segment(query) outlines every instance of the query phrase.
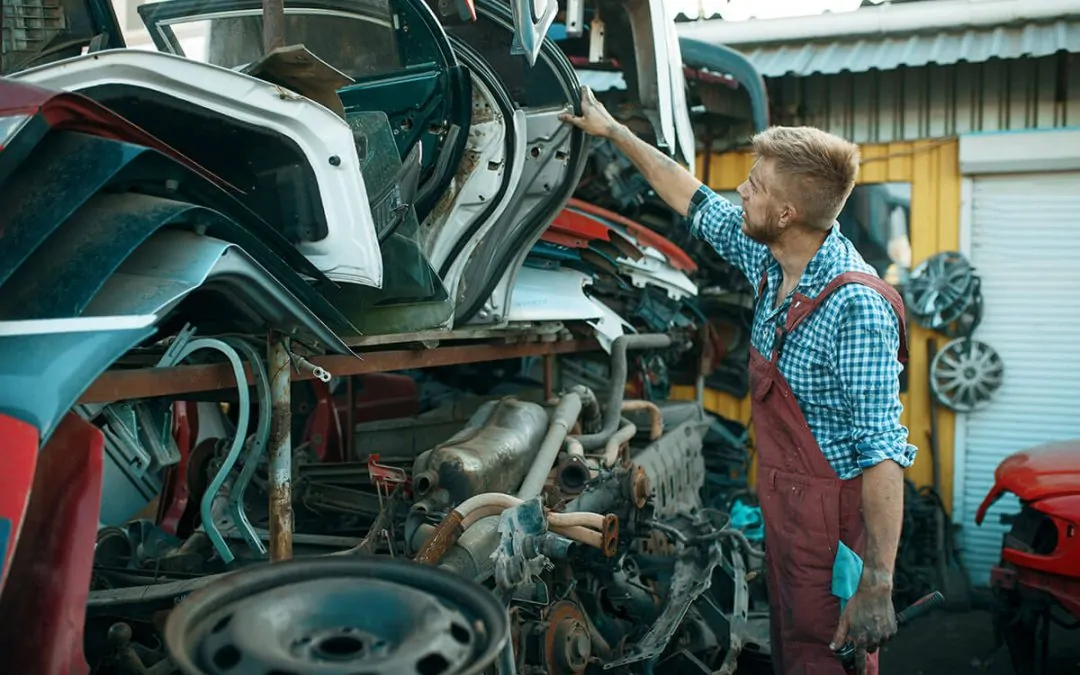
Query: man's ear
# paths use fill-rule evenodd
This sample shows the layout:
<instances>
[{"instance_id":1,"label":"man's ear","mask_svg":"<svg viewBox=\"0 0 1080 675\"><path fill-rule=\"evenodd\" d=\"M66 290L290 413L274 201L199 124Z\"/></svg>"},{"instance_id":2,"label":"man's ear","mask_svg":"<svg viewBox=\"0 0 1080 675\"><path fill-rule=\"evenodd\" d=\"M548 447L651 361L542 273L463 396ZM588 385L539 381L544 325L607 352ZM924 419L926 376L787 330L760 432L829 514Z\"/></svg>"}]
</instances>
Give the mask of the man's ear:
<instances>
[{"instance_id":1,"label":"man's ear","mask_svg":"<svg viewBox=\"0 0 1080 675\"><path fill-rule=\"evenodd\" d=\"M779 223L782 227L786 228L798 221L798 214L794 206L789 203L785 203L781 208L779 215Z\"/></svg>"}]
</instances>

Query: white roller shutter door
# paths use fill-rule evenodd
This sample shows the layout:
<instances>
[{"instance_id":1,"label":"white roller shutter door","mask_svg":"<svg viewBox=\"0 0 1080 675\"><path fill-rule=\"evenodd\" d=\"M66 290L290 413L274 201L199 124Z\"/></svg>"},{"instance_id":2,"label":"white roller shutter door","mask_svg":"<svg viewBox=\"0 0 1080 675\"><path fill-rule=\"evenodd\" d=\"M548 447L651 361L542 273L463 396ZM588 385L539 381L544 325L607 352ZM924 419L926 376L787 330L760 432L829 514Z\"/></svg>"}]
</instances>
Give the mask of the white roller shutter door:
<instances>
[{"instance_id":1,"label":"white roller shutter door","mask_svg":"<svg viewBox=\"0 0 1080 675\"><path fill-rule=\"evenodd\" d=\"M1002 536L1007 528L999 523L999 514L1018 511L1017 499L1007 495L991 510L980 528L974 525L974 513L991 486L996 465L1012 453L1048 441L1080 437L1080 172L978 176L971 181L970 259L982 279L985 317L973 337L990 345L1002 356L1005 368L1005 382L990 405L977 413L957 415L957 521L963 525L963 550L975 586L988 585L990 568L999 561Z\"/></svg>"}]
</instances>

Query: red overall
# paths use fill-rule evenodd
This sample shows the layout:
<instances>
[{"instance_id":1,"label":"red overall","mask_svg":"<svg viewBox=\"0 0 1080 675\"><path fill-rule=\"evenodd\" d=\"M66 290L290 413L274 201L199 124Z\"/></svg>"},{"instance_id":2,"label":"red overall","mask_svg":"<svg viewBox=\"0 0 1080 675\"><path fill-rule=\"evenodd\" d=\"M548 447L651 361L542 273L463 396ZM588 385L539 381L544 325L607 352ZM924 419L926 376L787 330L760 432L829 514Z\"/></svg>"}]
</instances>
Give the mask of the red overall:
<instances>
[{"instance_id":1,"label":"red overall","mask_svg":"<svg viewBox=\"0 0 1080 675\"><path fill-rule=\"evenodd\" d=\"M772 656L776 675L841 675L845 672L829 645L840 620L839 599L831 593L833 567L839 540L862 556L865 536L861 510L861 476L846 481L839 478L821 451L789 385L777 367L785 336L793 331L836 289L848 283L861 283L879 292L889 301L900 320L900 361L905 362L907 357L903 302L897 292L876 276L851 271L834 278L815 299L794 293L783 330L778 329L771 360L764 359L753 347L749 352L753 423L758 460L757 488L766 531L766 568L770 600ZM878 675L878 651L867 657L867 673ZM767 286L763 278L759 296Z\"/></svg>"}]
</instances>

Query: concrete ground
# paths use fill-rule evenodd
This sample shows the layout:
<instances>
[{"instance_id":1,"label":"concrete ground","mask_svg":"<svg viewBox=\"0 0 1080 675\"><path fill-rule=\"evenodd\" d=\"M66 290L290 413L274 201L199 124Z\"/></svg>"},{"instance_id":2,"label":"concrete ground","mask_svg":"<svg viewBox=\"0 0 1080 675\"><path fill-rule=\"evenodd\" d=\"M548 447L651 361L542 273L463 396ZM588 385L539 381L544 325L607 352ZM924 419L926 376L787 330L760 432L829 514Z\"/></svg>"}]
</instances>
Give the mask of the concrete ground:
<instances>
[{"instance_id":1,"label":"concrete ground","mask_svg":"<svg viewBox=\"0 0 1080 675\"><path fill-rule=\"evenodd\" d=\"M994 652L994 640L991 616L987 611L975 610L969 612L959 613L941 611L906 626L883 650L881 675L1014 675L1006 647ZM1080 675L1080 633L1052 629L1050 641L1050 666L1044 675Z\"/></svg>"},{"instance_id":2,"label":"concrete ground","mask_svg":"<svg viewBox=\"0 0 1080 675\"><path fill-rule=\"evenodd\" d=\"M950 612L940 611L922 618L901 630L893 640L883 648L881 675L1014 675L1006 647L995 652L991 615L985 610L973 610L966 612ZM1051 631L1050 650L1050 666L1043 675L1080 675L1080 631L1055 630ZM767 675L771 670L764 664L759 663L740 668L739 675Z\"/></svg>"}]
</instances>

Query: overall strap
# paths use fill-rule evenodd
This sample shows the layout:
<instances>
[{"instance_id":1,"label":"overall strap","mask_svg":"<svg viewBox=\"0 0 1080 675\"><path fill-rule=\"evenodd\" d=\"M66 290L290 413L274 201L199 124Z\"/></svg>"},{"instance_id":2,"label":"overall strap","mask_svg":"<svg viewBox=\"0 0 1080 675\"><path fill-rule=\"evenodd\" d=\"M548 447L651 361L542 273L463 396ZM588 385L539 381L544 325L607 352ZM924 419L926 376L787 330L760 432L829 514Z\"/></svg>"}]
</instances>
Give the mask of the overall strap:
<instances>
[{"instance_id":1,"label":"overall strap","mask_svg":"<svg viewBox=\"0 0 1080 675\"><path fill-rule=\"evenodd\" d=\"M789 311L783 333L790 333L834 292L847 284L856 283L866 286L878 292L889 302L898 319L899 333L899 341L898 358L901 363L906 363L908 358L908 349L906 332L905 307L902 298L894 288L875 275L853 271L840 274L827 284L820 294L813 298L798 293L794 294L791 307Z\"/></svg>"}]
</instances>

